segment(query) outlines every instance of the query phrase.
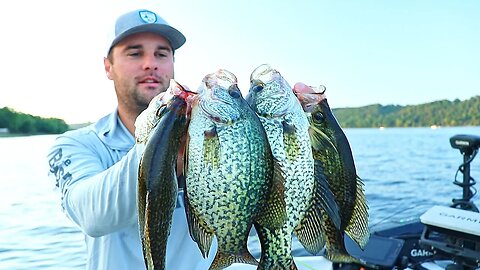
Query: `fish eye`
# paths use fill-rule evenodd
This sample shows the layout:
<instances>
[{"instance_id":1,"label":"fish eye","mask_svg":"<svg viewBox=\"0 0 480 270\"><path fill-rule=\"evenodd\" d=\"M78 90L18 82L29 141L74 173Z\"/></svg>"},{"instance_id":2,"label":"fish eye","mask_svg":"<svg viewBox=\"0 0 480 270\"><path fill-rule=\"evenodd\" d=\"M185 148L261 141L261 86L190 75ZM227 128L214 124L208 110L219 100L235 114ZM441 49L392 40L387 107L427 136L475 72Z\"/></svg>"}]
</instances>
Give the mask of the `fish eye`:
<instances>
[{"instance_id":1,"label":"fish eye","mask_svg":"<svg viewBox=\"0 0 480 270\"><path fill-rule=\"evenodd\" d=\"M237 91L229 91L230 96L234 98L239 98L241 96L239 92Z\"/></svg>"},{"instance_id":2,"label":"fish eye","mask_svg":"<svg viewBox=\"0 0 480 270\"><path fill-rule=\"evenodd\" d=\"M241 97L241 94L240 89L239 89L237 84L235 84L231 85L228 89L228 92L231 97L233 98L237 98Z\"/></svg>"},{"instance_id":3,"label":"fish eye","mask_svg":"<svg viewBox=\"0 0 480 270\"><path fill-rule=\"evenodd\" d=\"M257 92L258 92L264 89L264 86L261 84L253 86L252 87L252 91Z\"/></svg>"},{"instance_id":4,"label":"fish eye","mask_svg":"<svg viewBox=\"0 0 480 270\"><path fill-rule=\"evenodd\" d=\"M325 117L323 113L321 112L316 112L312 114L313 119L316 121L323 122L325 119Z\"/></svg>"}]
</instances>

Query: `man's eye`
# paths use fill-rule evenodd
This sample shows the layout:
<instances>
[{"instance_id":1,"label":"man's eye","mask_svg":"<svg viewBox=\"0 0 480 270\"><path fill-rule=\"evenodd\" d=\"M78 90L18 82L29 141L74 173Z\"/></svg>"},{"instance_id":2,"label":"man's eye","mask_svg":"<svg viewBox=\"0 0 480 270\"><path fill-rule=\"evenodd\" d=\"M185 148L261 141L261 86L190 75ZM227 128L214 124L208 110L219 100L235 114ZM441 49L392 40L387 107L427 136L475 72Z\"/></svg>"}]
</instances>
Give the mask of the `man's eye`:
<instances>
[{"instance_id":1,"label":"man's eye","mask_svg":"<svg viewBox=\"0 0 480 270\"><path fill-rule=\"evenodd\" d=\"M138 52L130 52L126 54L129 56L138 56L141 54Z\"/></svg>"}]
</instances>

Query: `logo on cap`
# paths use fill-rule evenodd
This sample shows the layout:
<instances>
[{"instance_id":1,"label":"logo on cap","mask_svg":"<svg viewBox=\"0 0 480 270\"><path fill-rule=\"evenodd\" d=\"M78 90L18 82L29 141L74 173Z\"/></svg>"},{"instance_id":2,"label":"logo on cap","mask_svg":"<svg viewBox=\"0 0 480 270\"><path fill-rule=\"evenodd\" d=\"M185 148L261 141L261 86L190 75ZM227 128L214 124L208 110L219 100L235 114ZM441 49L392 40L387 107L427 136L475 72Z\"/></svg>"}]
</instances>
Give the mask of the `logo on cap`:
<instances>
[{"instance_id":1,"label":"logo on cap","mask_svg":"<svg viewBox=\"0 0 480 270\"><path fill-rule=\"evenodd\" d=\"M156 14L150 11L140 11L139 14L141 19L146 23L155 23L157 20Z\"/></svg>"}]
</instances>

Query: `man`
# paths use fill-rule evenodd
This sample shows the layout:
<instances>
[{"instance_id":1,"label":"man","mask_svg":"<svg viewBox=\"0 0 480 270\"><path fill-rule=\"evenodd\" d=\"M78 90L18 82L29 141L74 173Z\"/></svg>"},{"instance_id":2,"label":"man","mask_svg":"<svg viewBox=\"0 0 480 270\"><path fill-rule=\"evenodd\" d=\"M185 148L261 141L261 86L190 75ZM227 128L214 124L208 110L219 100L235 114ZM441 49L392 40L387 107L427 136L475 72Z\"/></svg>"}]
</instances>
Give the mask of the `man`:
<instances>
[{"instance_id":1,"label":"man","mask_svg":"<svg viewBox=\"0 0 480 270\"><path fill-rule=\"evenodd\" d=\"M183 34L171 26L155 13L147 10L137 10L125 14L117 19L115 27L115 37L104 60L105 69L108 79L113 80L118 102L117 110L89 126L60 135L56 140L48 155L49 175L56 180L56 185L61 192L61 203L65 214L84 232L87 251L87 269L102 270L130 270L145 269L141 243L139 235L136 197L138 166L143 150L135 145L134 132L134 124L137 117L148 105L151 99L168 88L170 79L174 78L174 52L184 44L186 40ZM208 259L203 258L197 246L190 237L183 207L182 194L180 191L174 214L172 228L167 247L167 269L208 269L216 251L216 243L214 239Z\"/></svg>"},{"instance_id":2,"label":"man","mask_svg":"<svg viewBox=\"0 0 480 270\"><path fill-rule=\"evenodd\" d=\"M148 10L136 10L119 17L115 26L115 38L112 42L107 56L104 60L105 70L108 78L114 82L118 103L117 111L84 128L68 132L58 137L48 156L51 177L55 178L57 186L61 192L61 201L64 212L84 232L87 249L87 269L129 269L145 269L141 243L139 235L136 196L138 165L142 153L142 149L137 149L133 135L135 118L148 106L151 99L168 88L170 79L174 77L174 52L184 44L186 39L183 34L171 26L158 15ZM176 208L167 254L167 268L172 269L207 269L213 256L204 260L197 246L190 238L183 208ZM179 200L178 207L183 203ZM217 248L212 246L213 251Z\"/></svg>"}]
</instances>

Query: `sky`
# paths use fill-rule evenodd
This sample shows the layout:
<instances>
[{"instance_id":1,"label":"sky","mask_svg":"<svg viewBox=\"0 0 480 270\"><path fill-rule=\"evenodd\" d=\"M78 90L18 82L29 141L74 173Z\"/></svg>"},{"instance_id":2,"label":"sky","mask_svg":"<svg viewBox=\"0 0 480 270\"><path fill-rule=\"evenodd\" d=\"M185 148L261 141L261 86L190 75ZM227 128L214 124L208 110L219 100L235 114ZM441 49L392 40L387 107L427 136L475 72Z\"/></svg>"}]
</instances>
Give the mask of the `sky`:
<instances>
[{"instance_id":1,"label":"sky","mask_svg":"<svg viewBox=\"0 0 480 270\"><path fill-rule=\"evenodd\" d=\"M0 2L1 58L0 108L7 106L17 111L43 117L60 118L71 124L93 122L116 109L116 100L113 84L105 75L103 59L113 36L114 22L117 16L134 9L145 8L156 12L186 36L188 42L175 53L175 79L195 90L204 76L221 68L229 70L237 76L242 94L247 95L250 73L261 64L268 63L278 70L291 85L299 81L311 86L324 85L330 107L357 107L375 104L417 105L438 100L465 100L480 94L480 0L308 0L239 0L235 1L217 0L134 1L118 0L90 0L76 1L54 0L9 0Z\"/></svg>"}]
</instances>

